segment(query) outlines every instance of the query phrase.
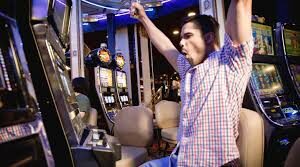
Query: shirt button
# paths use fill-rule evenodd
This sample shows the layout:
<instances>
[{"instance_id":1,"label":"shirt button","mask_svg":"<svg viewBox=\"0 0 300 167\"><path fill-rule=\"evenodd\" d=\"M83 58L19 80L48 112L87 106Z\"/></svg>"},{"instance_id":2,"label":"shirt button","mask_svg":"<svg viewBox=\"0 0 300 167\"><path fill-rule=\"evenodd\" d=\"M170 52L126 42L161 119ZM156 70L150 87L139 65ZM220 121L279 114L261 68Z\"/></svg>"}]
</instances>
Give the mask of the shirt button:
<instances>
[{"instance_id":1,"label":"shirt button","mask_svg":"<svg viewBox=\"0 0 300 167\"><path fill-rule=\"evenodd\" d=\"M181 142L182 145L186 145L188 141L188 138L186 137L182 137Z\"/></svg>"},{"instance_id":2,"label":"shirt button","mask_svg":"<svg viewBox=\"0 0 300 167\"><path fill-rule=\"evenodd\" d=\"M184 154L180 154L179 152L178 156L178 160L181 161L185 160L184 159Z\"/></svg>"}]
</instances>

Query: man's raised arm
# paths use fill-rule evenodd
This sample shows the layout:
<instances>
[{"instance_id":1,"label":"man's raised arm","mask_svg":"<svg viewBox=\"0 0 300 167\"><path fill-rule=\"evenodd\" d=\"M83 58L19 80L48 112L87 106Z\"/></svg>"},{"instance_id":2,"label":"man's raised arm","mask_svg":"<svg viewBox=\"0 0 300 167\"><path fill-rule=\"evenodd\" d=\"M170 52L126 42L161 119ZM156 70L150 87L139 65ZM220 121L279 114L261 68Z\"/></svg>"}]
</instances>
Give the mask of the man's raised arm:
<instances>
[{"instance_id":1,"label":"man's raised arm","mask_svg":"<svg viewBox=\"0 0 300 167\"><path fill-rule=\"evenodd\" d=\"M232 40L234 45L237 45L250 40L252 38L251 27L252 4L252 0L231 0L231 2L229 8L225 25L225 30Z\"/></svg>"},{"instance_id":2,"label":"man's raised arm","mask_svg":"<svg viewBox=\"0 0 300 167\"><path fill-rule=\"evenodd\" d=\"M178 71L177 64L177 60L178 56L180 53L172 43L167 37L167 36L160 31L152 22L148 17L145 12L143 7L138 3L132 3L131 10L131 14L141 22L145 28L151 41L153 44L158 50L168 61L173 67L176 71Z\"/></svg>"}]
</instances>

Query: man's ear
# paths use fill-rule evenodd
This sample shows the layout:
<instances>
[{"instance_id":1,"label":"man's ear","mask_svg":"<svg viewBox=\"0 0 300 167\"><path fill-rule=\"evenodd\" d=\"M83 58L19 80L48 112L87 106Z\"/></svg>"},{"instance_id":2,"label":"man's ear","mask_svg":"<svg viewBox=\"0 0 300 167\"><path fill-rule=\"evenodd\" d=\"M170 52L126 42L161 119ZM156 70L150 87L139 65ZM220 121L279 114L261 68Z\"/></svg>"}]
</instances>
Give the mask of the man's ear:
<instances>
[{"instance_id":1,"label":"man's ear","mask_svg":"<svg viewBox=\"0 0 300 167\"><path fill-rule=\"evenodd\" d=\"M206 44L210 44L215 42L215 36L213 32L209 32L204 35L204 40Z\"/></svg>"}]
</instances>

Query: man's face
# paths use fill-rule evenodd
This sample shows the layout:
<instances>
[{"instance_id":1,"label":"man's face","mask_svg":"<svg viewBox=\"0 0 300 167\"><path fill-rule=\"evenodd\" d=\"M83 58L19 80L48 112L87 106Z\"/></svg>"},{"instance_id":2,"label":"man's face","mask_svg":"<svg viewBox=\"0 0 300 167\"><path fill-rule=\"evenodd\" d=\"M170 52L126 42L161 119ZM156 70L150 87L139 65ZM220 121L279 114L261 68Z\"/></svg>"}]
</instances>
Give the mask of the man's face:
<instances>
[{"instance_id":1,"label":"man's face","mask_svg":"<svg viewBox=\"0 0 300 167\"><path fill-rule=\"evenodd\" d=\"M192 66L195 66L203 62L203 61L205 57L205 43L200 29L192 22L187 22L189 23L184 24L181 30L181 39L180 44L181 50L183 54Z\"/></svg>"}]
</instances>

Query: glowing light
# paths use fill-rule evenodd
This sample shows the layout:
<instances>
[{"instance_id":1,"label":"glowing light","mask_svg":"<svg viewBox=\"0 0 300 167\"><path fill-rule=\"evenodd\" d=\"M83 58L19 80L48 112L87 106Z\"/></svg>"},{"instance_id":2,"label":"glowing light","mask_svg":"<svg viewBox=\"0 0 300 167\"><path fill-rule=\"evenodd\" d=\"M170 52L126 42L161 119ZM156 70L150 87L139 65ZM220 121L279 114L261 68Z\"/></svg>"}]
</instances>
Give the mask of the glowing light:
<instances>
[{"instance_id":1,"label":"glowing light","mask_svg":"<svg viewBox=\"0 0 300 167\"><path fill-rule=\"evenodd\" d=\"M281 85L279 84L274 84L271 89L273 90L277 90L281 89Z\"/></svg>"},{"instance_id":2,"label":"glowing light","mask_svg":"<svg viewBox=\"0 0 300 167\"><path fill-rule=\"evenodd\" d=\"M195 16L197 14L194 12L189 12L187 16L190 17Z\"/></svg>"},{"instance_id":3,"label":"glowing light","mask_svg":"<svg viewBox=\"0 0 300 167\"><path fill-rule=\"evenodd\" d=\"M179 33L179 31L178 30L174 30L173 33L173 35L178 35Z\"/></svg>"},{"instance_id":4,"label":"glowing light","mask_svg":"<svg viewBox=\"0 0 300 167\"><path fill-rule=\"evenodd\" d=\"M162 1L162 4L172 1L170 0L164 0L166 1Z\"/></svg>"},{"instance_id":5,"label":"glowing light","mask_svg":"<svg viewBox=\"0 0 300 167\"><path fill-rule=\"evenodd\" d=\"M83 2L96 7L104 8L116 11L117 11L121 10L119 8L115 8L102 5L91 2L87 0L80 0ZM161 2L162 4L172 1L170 0L165 0ZM146 3L146 7L151 7L152 7L152 5L148 5L148 6L147 5ZM129 9L125 9L123 10L129 11Z\"/></svg>"},{"instance_id":6,"label":"glowing light","mask_svg":"<svg viewBox=\"0 0 300 167\"><path fill-rule=\"evenodd\" d=\"M67 5L63 2L59 0L57 0L55 1L63 5L64 6L65 6Z\"/></svg>"},{"instance_id":7,"label":"glowing light","mask_svg":"<svg viewBox=\"0 0 300 167\"><path fill-rule=\"evenodd\" d=\"M269 73L273 71L275 71L275 67L273 65L269 65L271 66L268 66L263 69L264 73Z\"/></svg>"},{"instance_id":8,"label":"glowing light","mask_svg":"<svg viewBox=\"0 0 300 167\"><path fill-rule=\"evenodd\" d=\"M119 11L119 9L105 6L94 3L87 0L81 0L82 2L92 5L96 7L104 8L117 11L118 9Z\"/></svg>"},{"instance_id":9,"label":"glowing light","mask_svg":"<svg viewBox=\"0 0 300 167\"><path fill-rule=\"evenodd\" d=\"M107 18L106 14L102 14L98 15L93 15L87 16L89 15L83 15L83 18L84 22L94 22L104 20L108 19ZM114 16L121 16L130 14L130 11L127 9L122 9ZM154 10L153 8L148 8L144 10L146 11L150 11L150 12ZM89 16L90 18L90 19L88 18Z\"/></svg>"}]
</instances>

